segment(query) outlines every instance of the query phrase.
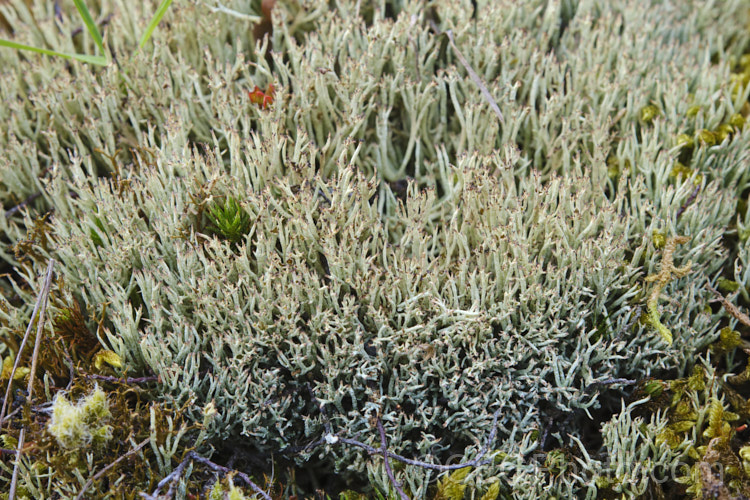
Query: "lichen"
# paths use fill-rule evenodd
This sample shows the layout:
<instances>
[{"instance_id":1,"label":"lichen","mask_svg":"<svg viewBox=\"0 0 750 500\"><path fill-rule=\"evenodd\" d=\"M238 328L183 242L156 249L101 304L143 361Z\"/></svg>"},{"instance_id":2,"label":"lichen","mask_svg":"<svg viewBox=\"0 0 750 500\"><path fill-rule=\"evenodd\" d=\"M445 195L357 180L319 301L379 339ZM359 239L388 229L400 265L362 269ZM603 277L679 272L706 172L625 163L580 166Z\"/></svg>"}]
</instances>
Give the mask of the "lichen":
<instances>
[{"instance_id":1,"label":"lichen","mask_svg":"<svg viewBox=\"0 0 750 500\"><path fill-rule=\"evenodd\" d=\"M668 487L698 495L706 484L742 493L747 450L740 453L741 419L750 418L740 388L748 380L742 316L729 312L750 306L750 171L747 167L750 64L750 13L745 2L513 1L187 1L170 10L146 47L135 29L154 11L154 3L111 0L92 3L92 18L105 23L111 65L99 68L0 48L0 198L6 213L0 220L0 351L5 365L17 353L39 290L37 277L51 257L58 264L41 348L34 401L15 400L2 439L11 445L22 426L29 435L18 477L23 493L36 498L71 498L92 478L104 498L116 498L126 479L132 493L151 491L193 451L253 473L253 480L279 498L345 491L347 498L398 495L394 483L414 497L559 498L659 494L661 486L650 477L689 456L690 460ZM0 23L18 43L96 54L95 41L78 33L71 2L4 1ZM391 458L391 479L380 456L348 444L355 438L374 448L381 446L373 421L380 418L391 452L439 463L475 458L497 412L492 457L460 478ZM255 493L194 461L173 484L178 496L203 494L206 483L246 497ZM93 379L105 390L110 416L80 429L82 406L67 399L95 393ZM53 427L71 447L100 438L102 445L71 453L48 432L42 399L58 408ZM705 468L714 456L735 468L723 486ZM146 441L136 460L110 464ZM2 461L1 485L10 477L9 461ZM728 294L716 305L713 286Z\"/></svg>"}]
</instances>

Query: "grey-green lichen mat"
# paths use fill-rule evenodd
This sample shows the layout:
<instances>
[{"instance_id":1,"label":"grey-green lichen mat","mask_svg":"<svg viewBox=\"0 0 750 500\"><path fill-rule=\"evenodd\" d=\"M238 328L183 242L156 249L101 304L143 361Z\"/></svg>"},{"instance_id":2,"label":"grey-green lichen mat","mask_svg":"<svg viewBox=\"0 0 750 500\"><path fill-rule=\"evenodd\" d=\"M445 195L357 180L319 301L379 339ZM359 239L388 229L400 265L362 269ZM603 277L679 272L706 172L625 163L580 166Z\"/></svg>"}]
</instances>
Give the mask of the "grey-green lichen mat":
<instances>
[{"instance_id":1,"label":"grey-green lichen mat","mask_svg":"<svg viewBox=\"0 0 750 500\"><path fill-rule=\"evenodd\" d=\"M746 1L478 1L454 1L277 1L264 31L237 13L263 18L260 2L175 2L146 48L132 56L140 25L157 3L112 0L88 7L107 22L105 38L117 61L104 68L0 49L0 199L6 211L32 197L29 203L0 219L0 255L4 260L0 302L0 338L9 357L28 322L48 257L56 259L58 275L48 315L78 303L88 331L121 363L116 376L159 376L142 396L183 409L187 422L202 426L199 451L218 460L233 445L268 466L280 457L318 477L335 477L337 487L396 494L382 459L336 441L331 434L381 447L374 419L381 418L391 452L436 463L467 461L478 454L499 410L498 429L486 464L451 482L420 466L396 465L394 474L412 498L480 496L487 491L509 498L594 498L603 492L631 497L652 491L654 477L688 454L690 443L664 437L670 425L665 411L646 412L644 400L627 399L637 381L691 376L695 366L714 374L708 347L733 320L713 300L718 278L737 283L741 291L727 296L739 306L750 304L746 215L750 177L748 116L750 12ZM86 36L72 34L73 8L65 4L62 23L47 2L11 1L0 6L18 41L39 46L52 39L71 52L96 48ZM505 119L501 122L454 49L480 78ZM721 395L708 382L702 388L716 415ZM745 365L731 355L722 370L741 372ZM166 474L179 463L180 453L158 469ZM324 446L304 447L327 436ZM21 479L33 484L32 468Z\"/></svg>"}]
</instances>

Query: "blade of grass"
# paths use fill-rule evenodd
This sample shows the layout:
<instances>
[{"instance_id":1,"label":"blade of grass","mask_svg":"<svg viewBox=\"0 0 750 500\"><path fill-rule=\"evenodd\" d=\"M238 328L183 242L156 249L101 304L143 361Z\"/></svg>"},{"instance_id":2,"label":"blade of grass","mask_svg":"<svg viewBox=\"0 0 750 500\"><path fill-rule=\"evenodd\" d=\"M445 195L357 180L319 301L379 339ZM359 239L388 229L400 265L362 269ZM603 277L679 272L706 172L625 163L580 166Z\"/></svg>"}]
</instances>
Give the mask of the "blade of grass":
<instances>
[{"instance_id":1,"label":"blade of grass","mask_svg":"<svg viewBox=\"0 0 750 500\"><path fill-rule=\"evenodd\" d=\"M139 49L143 47L151 36L153 32L165 14L172 2L172 0L163 0L159 6L142 36L139 43Z\"/></svg>"},{"instance_id":2,"label":"blade of grass","mask_svg":"<svg viewBox=\"0 0 750 500\"><path fill-rule=\"evenodd\" d=\"M106 57L102 56L93 56L82 54L69 54L41 48L21 44L2 39L0 39L0 47L6 47L18 50L25 50L47 55L60 57L66 59L72 59L87 63L105 66L108 64Z\"/></svg>"},{"instance_id":3,"label":"blade of grass","mask_svg":"<svg viewBox=\"0 0 750 500\"><path fill-rule=\"evenodd\" d=\"M98 47L102 55L105 57L106 53L104 49L102 37L91 15L82 0L74 0L74 3L82 19L88 30Z\"/></svg>"}]
</instances>

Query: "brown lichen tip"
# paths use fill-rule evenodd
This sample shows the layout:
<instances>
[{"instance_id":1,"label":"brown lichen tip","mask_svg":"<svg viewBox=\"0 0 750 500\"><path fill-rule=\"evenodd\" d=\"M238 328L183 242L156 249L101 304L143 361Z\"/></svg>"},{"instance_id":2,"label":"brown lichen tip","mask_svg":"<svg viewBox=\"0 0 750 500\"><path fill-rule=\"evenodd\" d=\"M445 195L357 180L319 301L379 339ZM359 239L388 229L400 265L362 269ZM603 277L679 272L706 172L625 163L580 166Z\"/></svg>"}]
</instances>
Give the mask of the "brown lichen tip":
<instances>
[{"instance_id":1,"label":"brown lichen tip","mask_svg":"<svg viewBox=\"0 0 750 500\"><path fill-rule=\"evenodd\" d=\"M647 301L647 317L648 321L660 334L662 338L667 344L671 345L673 340L673 336L670 330L661 323L658 310L658 301L662 291L673 278L679 278L683 277L689 273L691 268L692 262L690 261L685 265L681 267L675 267L673 261L673 254L677 245L688 242L690 238L686 236L675 236L667 240L664 249L661 266L659 273L646 277L644 282L655 282L655 285L651 292Z\"/></svg>"}]
</instances>

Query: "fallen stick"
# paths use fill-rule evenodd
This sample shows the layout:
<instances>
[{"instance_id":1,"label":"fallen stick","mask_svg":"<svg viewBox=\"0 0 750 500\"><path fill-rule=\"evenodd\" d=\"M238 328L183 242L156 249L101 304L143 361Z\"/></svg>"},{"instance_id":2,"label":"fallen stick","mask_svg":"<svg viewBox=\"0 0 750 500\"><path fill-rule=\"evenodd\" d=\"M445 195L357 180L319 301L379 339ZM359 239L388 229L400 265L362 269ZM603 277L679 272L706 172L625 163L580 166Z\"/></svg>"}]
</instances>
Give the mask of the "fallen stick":
<instances>
[{"instance_id":1,"label":"fallen stick","mask_svg":"<svg viewBox=\"0 0 750 500\"><path fill-rule=\"evenodd\" d=\"M47 301L51 285L55 259L50 259L42 290L37 300L37 305L34 309L39 311L39 319L37 323L37 333L34 348L32 355L32 361L27 388L27 401L31 400L33 393L33 386L35 374L37 368L39 351L43 331ZM19 435L16 455L9 493L8 500L15 500L16 491L22 451L25 438L25 432L26 428L22 427ZM15 370L19 363L23 348L19 348L7 391L5 400L3 404L3 411L0 415L0 422L5 410ZM24 339L25 344L34 318L34 313L32 316L27 333Z\"/></svg>"}]
</instances>

